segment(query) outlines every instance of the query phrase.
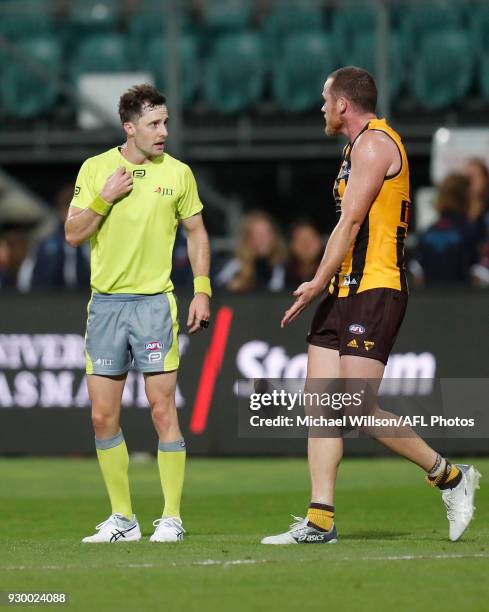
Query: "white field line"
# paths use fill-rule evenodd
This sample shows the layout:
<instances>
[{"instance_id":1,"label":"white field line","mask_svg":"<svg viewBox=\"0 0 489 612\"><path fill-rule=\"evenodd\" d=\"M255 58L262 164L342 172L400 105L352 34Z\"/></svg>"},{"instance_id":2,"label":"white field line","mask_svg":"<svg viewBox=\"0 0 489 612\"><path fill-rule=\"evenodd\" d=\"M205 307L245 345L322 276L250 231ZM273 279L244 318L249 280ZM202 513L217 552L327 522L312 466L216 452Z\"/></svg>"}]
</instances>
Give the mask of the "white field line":
<instances>
[{"instance_id":1,"label":"white field line","mask_svg":"<svg viewBox=\"0 0 489 612\"><path fill-rule=\"evenodd\" d=\"M57 571L68 570L87 570L122 569L127 568L132 569L159 568L171 566L175 567L184 566L213 566L228 567L238 565L251 565L284 562L284 559L250 559L218 560L209 559L200 561L161 563L143 563L139 564L135 563L124 565L115 564L111 566L89 565L51 565L29 566L24 565L0 567L1 571L20 571L53 570ZM330 562L344 562L365 561L369 562L384 561L438 560L461 559L489 558L489 553L479 553L467 554L448 553L444 554L422 555L395 555L377 556L324 558ZM290 561L305 563L314 561L315 563L320 559L307 559L291 558Z\"/></svg>"},{"instance_id":2,"label":"white field line","mask_svg":"<svg viewBox=\"0 0 489 612\"><path fill-rule=\"evenodd\" d=\"M209 560L191 562L191 565L202 566L215 565L219 565L225 567L236 565L257 564L272 563L275 562L271 560L261 559L256 560L252 559L241 559L224 561L220 560L216 560L208 559ZM179 565L177 562L173 565Z\"/></svg>"}]
</instances>

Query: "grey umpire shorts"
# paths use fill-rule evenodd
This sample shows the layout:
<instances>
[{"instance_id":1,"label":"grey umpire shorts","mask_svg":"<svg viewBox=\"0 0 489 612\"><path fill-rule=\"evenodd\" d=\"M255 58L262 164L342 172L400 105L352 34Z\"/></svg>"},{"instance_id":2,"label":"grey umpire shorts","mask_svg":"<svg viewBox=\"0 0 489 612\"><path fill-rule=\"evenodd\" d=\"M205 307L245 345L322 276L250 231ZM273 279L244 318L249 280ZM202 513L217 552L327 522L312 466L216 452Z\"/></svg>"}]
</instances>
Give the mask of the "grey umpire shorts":
<instances>
[{"instance_id":1,"label":"grey umpire shorts","mask_svg":"<svg viewBox=\"0 0 489 612\"><path fill-rule=\"evenodd\" d=\"M122 294L100 294L94 293L87 307L88 316L86 334L86 373L109 376L127 373L133 362L137 370L147 373L154 372L169 372L177 369L179 365L177 305L173 293L163 293L152 295Z\"/></svg>"}]
</instances>

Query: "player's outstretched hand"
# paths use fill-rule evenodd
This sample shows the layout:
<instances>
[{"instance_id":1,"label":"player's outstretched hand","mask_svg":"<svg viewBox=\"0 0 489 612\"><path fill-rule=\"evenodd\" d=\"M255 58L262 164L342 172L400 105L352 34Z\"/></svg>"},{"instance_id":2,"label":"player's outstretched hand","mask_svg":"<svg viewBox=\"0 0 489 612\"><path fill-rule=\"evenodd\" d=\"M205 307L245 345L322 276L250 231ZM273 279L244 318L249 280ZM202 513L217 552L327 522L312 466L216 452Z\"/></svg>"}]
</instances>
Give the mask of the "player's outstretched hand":
<instances>
[{"instance_id":1,"label":"player's outstretched hand","mask_svg":"<svg viewBox=\"0 0 489 612\"><path fill-rule=\"evenodd\" d=\"M293 294L296 298L295 302L292 305L285 313L281 323L281 328L283 328L302 313L316 298L322 291L324 288L313 281L309 281L301 284L294 292Z\"/></svg>"},{"instance_id":2,"label":"player's outstretched hand","mask_svg":"<svg viewBox=\"0 0 489 612\"><path fill-rule=\"evenodd\" d=\"M106 202L111 203L125 195L132 190L133 184L132 175L123 167L119 167L107 180L102 190L100 195Z\"/></svg>"},{"instance_id":3,"label":"player's outstretched hand","mask_svg":"<svg viewBox=\"0 0 489 612\"><path fill-rule=\"evenodd\" d=\"M210 314L210 301L208 296L203 293L197 293L194 297L189 307L189 311L187 323L189 333L192 334L207 328L209 324Z\"/></svg>"}]
</instances>

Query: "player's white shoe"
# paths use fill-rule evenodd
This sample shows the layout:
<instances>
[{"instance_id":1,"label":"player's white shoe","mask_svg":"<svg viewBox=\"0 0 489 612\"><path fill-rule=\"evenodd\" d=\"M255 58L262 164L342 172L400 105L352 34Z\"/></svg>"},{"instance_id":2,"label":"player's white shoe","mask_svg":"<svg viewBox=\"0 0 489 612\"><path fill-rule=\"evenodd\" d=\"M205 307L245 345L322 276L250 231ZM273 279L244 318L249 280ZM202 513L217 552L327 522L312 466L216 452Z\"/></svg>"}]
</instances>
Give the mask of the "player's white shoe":
<instances>
[{"instance_id":1,"label":"player's white shoe","mask_svg":"<svg viewBox=\"0 0 489 612\"><path fill-rule=\"evenodd\" d=\"M124 542L139 541L141 537L140 527L135 515L133 515L131 520L129 521L120 514L113 514L103 522L96 526L96 532L93 536L88 536L82 539L82 543L107 543Z\"/></svg>"},{"instance_id":2,"label":"player's white shoe","mask_svg":"<svg viewBox=\"0 0 489 612\"><path fill-rule=\"evenodd\" d=\"M304 544L319 543L330 544L337 543L338 538L335 525L327 532L319 530L309 526L307 518L303 518L292 515L295 522L291 524L289 531L273 536L266 537L261 540L261 544L272 544L276 545L293 544Z\"/></svg>"},{"instance_id":3,"label":"player's white shoe","mask_svg":"<svg viewBox=\"0 0 489 612\"><path fill-rule=\"evenodd\" d=\"M163 517L154 521L153 524L156 528L154 532L150 538L150 542L176 542L183 541L185 530L183 527L181 519L176 517Z\"/></svg>"},{"instance_id":4,"label":"player's white shoe","mask_svg":"<svg viewBox=\"0 0 489 612\"><path fill-rule=\"evenodd\" d=\"M449 537L451 541L455 541L459 539L468 526L472 519L475 508L473 504L475 494L475 490L479 488L480 473L473 466L465 465L456 465L462 471L462 478L459 484L452 489L448 489L442 490L442 498L447 510L447 516L449 523Z\"/></svg>"}]
</instances>

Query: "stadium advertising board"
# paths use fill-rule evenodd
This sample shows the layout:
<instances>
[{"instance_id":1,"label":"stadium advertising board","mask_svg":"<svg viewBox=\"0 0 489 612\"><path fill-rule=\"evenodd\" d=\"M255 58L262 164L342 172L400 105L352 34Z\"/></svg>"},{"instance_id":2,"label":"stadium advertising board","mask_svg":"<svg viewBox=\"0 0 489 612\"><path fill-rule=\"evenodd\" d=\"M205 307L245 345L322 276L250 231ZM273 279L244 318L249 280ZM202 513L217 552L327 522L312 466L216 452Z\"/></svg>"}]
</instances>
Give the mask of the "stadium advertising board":
<instances>
[{"instance_id":1,"label":"stadium advertising board","mask_svg":"<svg viewBox=\"0 0 489 612\"><path fill-rule=\"evenodd\" d=\"M306 369L305 336L309 320L299 320L284 331L279 326L281 315L289 303L289 296L256 294L243 296L220 295L215 298L213 305L213 324L210 329L191 338L183 332L180 336L181 364L177 394L177 405L190 452L198 454L301 454L304 449L304 440L240 436L238 429L238 404L250 391L250 379L299 380L304 378ZM5 454L93 454L93 440L84 370L84 337L86 296L68 295L62 297L43 295L32 297L4 294L0 306L2 325L0 332L0 453ZM484 323L487 313L487 295L480 293L450 295L450 300L441 292L412 295L406 319L387 367L385 380L380 392L381 396L423 397L432 392L436 378L462 379L489 377L485 351L489 338L489 330ZM149 415L142 376L132 370L128 376L123 398L123 425L131 450L153 452L157 445ZM487 448L487 440L446 440L442 443L461 453L469 443L472 453ZM373 452L377 447L369 440L347 440L347 449L353 453ZM180 319L184 322L188 300L180 299Z\"/></svg>"}]
</instances>

